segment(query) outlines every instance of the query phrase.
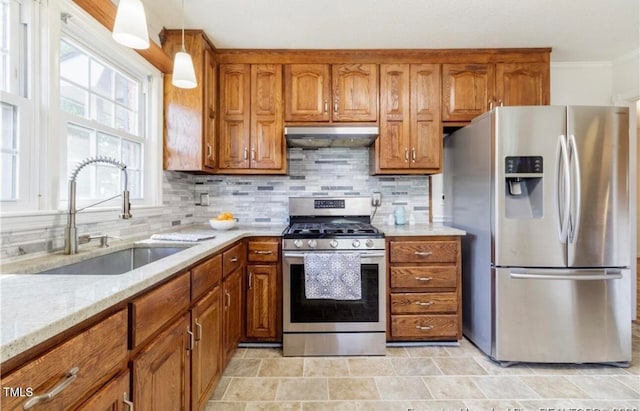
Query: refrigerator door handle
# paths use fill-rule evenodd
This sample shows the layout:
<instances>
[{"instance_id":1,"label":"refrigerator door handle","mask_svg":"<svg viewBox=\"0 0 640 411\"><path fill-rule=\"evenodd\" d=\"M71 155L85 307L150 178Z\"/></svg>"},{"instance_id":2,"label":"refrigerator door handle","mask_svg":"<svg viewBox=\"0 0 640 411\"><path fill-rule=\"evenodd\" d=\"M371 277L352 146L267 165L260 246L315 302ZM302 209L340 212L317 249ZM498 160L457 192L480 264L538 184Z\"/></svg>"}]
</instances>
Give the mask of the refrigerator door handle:
<instances>
[{"instance_id":1,"label":"refrigerator door handle","mask_svg":"<svg viewBox=\"0 0 640 411\"><path fill-rule=\"evenodd\" d=\"M569 226L570 198L570 186L571 182L570 175L569 158L565 135L559 135L556 152L557 154L557 161L555 185L555 197L558 228L558 236L560 242L565 242L568 236ZM564 192L560 194L560 174L561 170L563 174L564 184ZM563 197L563 203L561 208L560 198L561 194Z\"/></svg>"},{"instance_id":2,"label":"refrigerator door handle","mask_svg":"<svg viewBox=\"0 0 640 411\"><path fill-rule=\"evenodd\" d=\"M544 274L536 273L535 269L512 269L509 274L510 278L517 279L557 280L597 281L600 280L612 280L621 279L623 276L621 270L617 269L602 269L580 270L580 272L590 271L604 274L570 274L576 270L554 270L544 269Z\"/></svg>"},{"instance_id":3,"label":"refrigerator door handle","mask_svg":"<svg viewBox=\"0 0 640 411\"><path fill-rule=\"evenodd\" d=\"M572 244L579 234L581 214L581 181L580 158L575 139L575 135L571 134L568 139L569 143L571 167L573 172L573 179L572 183L575 184L575 215L571 212L570 216L574 217L569 219L571 223L569 238L569 242Z\"/></svg>"}]
</instances>

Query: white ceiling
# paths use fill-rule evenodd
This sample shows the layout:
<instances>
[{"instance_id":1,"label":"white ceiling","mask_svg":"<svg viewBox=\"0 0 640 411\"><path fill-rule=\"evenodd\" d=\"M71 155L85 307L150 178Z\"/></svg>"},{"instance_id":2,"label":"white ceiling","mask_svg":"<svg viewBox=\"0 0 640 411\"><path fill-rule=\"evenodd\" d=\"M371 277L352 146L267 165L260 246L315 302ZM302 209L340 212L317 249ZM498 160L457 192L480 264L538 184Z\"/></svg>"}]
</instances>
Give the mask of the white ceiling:
<instances>
[{"instance_id":1,"label":"white ceiling","mask_svg":"<svg viewBox=\"0 0 640 411\"><path fill-rule=\"evenodd\" d=\"M260 49L287 48L301 49L454 48L552 47L552 61L612 61L640 49L640 0L185 0L185 28L202 28L217 48L256 48ZM181 0L144 0L147 11L158 27L181 28Z\"/></svg>"}]
</instances>

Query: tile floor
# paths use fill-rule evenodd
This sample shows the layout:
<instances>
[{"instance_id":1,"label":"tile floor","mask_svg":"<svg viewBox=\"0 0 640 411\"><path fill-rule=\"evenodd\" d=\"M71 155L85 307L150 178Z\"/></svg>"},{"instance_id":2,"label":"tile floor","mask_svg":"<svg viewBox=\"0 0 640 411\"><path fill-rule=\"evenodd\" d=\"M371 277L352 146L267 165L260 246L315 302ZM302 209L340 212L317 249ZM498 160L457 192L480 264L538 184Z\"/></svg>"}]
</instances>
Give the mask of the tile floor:
<instances>
[{"instance_id":1,"label":"tile floor","mask_svg":"<svg viewBox=\"0 0 640 411\"><path fill-rule=\"evenodd\" d=\"M537 411L570 409L640 410L640 325L634 327L632 366L624 369L600 365L543 365L521 364L505 368L496 365L466 340L460 341L460 346L398 347L388 348L386 357L309 357L283 358L279 349L261 348L240 348L224 374L206 409L207 411L222 410L393 410L403 411L412 410L470 410L533 410Z\"/></svg>"}]
</instances>

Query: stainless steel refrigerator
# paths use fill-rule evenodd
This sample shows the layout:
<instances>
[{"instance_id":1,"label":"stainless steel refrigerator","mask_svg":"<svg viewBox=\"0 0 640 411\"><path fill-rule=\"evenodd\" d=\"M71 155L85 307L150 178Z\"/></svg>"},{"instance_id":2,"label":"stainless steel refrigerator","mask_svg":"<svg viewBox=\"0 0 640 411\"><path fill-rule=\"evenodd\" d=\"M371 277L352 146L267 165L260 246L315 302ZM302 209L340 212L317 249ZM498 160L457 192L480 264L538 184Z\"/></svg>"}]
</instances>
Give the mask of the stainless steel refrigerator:
<instances>
[{"instance_id":1,"label":"stainless steel refrigerator","mask_svg":"<svg viewBox=\"0 0 640 411\"><path fill-rule=\"evenodd\" d=\"M471 124L445 137L444 189L445 221L468 232L463 242L462 298L464 335L494 360L502 362L597 363L627 364L631 359L631 308L629 200L629 114L626 107L556 106L498 107L473 120Z\"/></svg>"}]
</instances>

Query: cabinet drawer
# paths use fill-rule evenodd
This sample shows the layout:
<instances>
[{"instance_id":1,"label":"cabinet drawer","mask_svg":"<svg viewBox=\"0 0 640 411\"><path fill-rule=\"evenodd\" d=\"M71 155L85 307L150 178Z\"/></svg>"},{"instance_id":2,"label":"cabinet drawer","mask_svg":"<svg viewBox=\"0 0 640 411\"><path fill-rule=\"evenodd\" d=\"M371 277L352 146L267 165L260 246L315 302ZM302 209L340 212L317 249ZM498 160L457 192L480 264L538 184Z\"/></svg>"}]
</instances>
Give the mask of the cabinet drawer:
<instances>
[{"instance_id":1,"label":"cabinet drawer","mask_svg":"<svg viewBox=\"0 0 640 411\"><path fill-rule=\"evenodd\" d=\"M391 314L417 314L441 312L445 312L456 313L458 306L457 297L457 293L391 293Z\"/></svg>"},{"instance_id":2,"label":"cabinet drawer","mask_svg":"<svg viewBox=\"0 0 640 411\"><path fill-rule=\"evenodd\" d=\"M33 396L28 398L3 394L0 409L5 410L22 410L25 403L34 400L37 396L45 394L68 381L68 385L51 400L34 406L33 410L58 410L67 409L96 388L96 384L103 382L109 374L124 366L127 355L127 317L126 310L122 310L85 331L71 338L57 347L8 375L3 377L1 383L2 387L22 388L24 394L29 387L33 390ZM75 378L70 377L70 371L76 368Z\"/></svg>"},{"instance_id":3,"label":"cabinet drawer","mask_svg":"<svg viewBox=\"0 0 640 411\"><path fill-rule=\"evenodd\" d=\"M391 315L391 329L392 337L397 338L417 339L436 338L442 339L447 337L452 338L457 338L458 332L458 315Z\"/></svg>"},{"instance_id":4,"label":"cabinet drawer","mask_svg":"<svg viewBox=\"0 0 640 411\"><path fill-rule=\"evenodd\" d=\"M390 241L390 259L391 263L415 262L436 263L456 263L458 252L458 241Z\"/></svg>"},{"instance_id":5,"label":"cabinet drawer","mask_svg":"<svg viewBox=\"0 0 640 411\"><path fill-rule=\"evenodd\" d=\"M455 288L457 285L457 266L403 266L401 267L391 267L390 272L390 280L391 288L414 288L419 289L442 288Z\"/></svg>"},{"instance_id":6,"label":"cabinet drawer","mask_svg":"<svg viewBox=\"0 0 640 411\"><path fill-rule=\"evenodd\" d=\"M216 284L220 282L222 274L222 255L217 255L191 269L191 301L195 301L203 295Z\"/></svg>"},{"instance_id":7,"label":"cabinet drawer","mask_svg":"<svg viewBox=\"0 0 640 411\"><path fill-rule=\"evenodd\" d=\"M248 244L248 262L277 262L279 258L279 243L275 241L250 241Z\"/></svg>"},{"instance_id":8,"label":"cabinet drawer","mask_svg":"<svg viewBox=\"0 0 640 411\"><path fill-rule=\"evenodd\" d=\"M155 289L137 298L131 303L132 337L131 346L135 347L146 340L150 336L158 330L172 318L182 312L187 310L190 304L190 277L188 272L186 272Z\"/></svg>"},{"instance_id":9,"label":"cabinet drawer","mask_svg":"<svg viewBox=\"0 0 640 411\"><path fill-rule=\"evenodd\" d=\"M244 256L244 243L239 243L223 253L223 278L228 275L243 264Z\"/></svg>"}]
</instances>

